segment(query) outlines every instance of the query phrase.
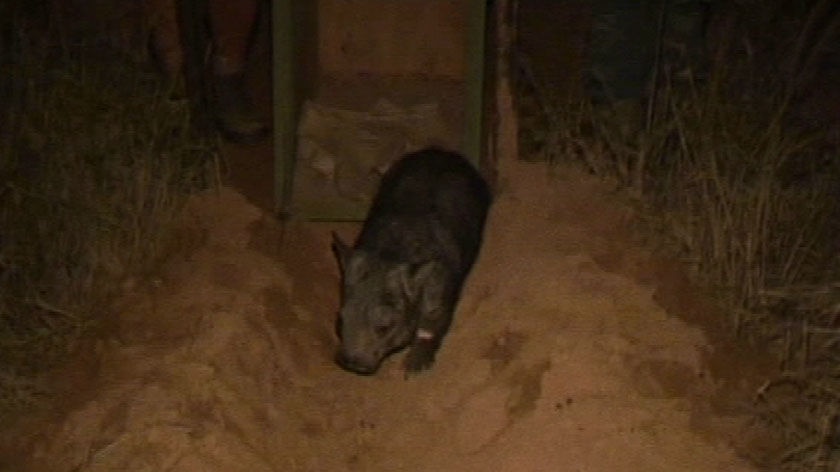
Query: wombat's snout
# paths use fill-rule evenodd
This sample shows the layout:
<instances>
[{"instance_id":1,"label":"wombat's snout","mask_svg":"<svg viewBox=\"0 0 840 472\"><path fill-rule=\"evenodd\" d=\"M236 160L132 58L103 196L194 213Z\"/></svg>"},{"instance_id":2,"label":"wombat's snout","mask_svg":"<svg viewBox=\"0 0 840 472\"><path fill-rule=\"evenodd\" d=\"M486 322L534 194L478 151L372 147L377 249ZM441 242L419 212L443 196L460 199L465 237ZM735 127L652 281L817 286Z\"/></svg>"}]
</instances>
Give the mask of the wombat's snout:
<instances>
[{"instance_id":1,"label":"wombat's snout","mask_svg":"<svg viewBox=\"0 0 840 472\"><path fill-rule=\"evenodd\" d=\"M379 365L362 360L355 356L348 356L343 351L339 351L336 355L335 360L340 367L348 371L361 375L373 375L377 370Z\"/></svg>"}]
</instances>

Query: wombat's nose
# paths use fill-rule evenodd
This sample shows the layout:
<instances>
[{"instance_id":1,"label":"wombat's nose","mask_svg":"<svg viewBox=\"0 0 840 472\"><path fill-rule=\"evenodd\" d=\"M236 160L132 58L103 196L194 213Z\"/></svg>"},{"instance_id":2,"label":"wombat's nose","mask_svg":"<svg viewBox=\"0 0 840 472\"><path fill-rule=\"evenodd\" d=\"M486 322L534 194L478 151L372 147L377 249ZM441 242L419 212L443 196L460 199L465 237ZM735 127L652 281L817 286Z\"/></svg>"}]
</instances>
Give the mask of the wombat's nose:
<instances>
[{"instance_id":1,"label":"wombat's nose","mask_svg":"<svg viewBox=\"0 0 840 472\"><path fill-rule=\"evenodd\" d=\"M371 375L375 373L378 366L365 362L354 356L349 356L342 352L338 352L335 359L336 363L342 368L351 372L362 375Z\"/></svg>"}]
</instances>

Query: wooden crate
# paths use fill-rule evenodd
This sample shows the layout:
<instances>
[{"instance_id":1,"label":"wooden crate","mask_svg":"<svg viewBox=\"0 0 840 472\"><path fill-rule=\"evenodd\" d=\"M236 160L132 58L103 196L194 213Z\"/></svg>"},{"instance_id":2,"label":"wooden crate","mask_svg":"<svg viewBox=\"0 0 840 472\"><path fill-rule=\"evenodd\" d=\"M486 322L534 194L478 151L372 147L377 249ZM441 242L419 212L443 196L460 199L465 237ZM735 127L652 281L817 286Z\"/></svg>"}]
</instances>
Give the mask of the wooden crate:
<instances>
[{"instance_id":1,"label":"wooden crate","mask_svg":"<svg viewBox=\"0 0 840 472\"><path fill-rule=\"evenodd\" d=\"M454 146L481 168L485 145L487 48L485 43L488 7L486 0L273 0L272 5L273 54L275 206L280 215L315 220L355 220L363 218L367 210L367 203L299 197L295 193L296 139L302 104L308 99L319 98L338 106L412 89L415 94L445 95L455 90L461 102L445 99L460 115L460 145ZM398 85L418 80L425 81L425 85L405 87Z\"/></svg>"}]
</instances>

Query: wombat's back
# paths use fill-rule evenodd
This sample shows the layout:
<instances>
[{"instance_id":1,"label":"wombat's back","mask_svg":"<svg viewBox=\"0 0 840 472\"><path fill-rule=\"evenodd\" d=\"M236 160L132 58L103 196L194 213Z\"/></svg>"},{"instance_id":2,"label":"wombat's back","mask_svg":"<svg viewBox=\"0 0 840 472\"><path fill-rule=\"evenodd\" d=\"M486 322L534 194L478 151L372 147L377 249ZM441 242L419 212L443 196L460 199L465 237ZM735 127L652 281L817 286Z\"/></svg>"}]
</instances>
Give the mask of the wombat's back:
<instances>
[{"instance_id":1,"label":"wombat's back","mask_svg":"<svg viewBox=\"0 0 840 472\"><path fill-rule=\"evenodd\" d=\"M383 177L357 245L385 256L412 262L420 262L443 252L458 259L458 265L465 270L471 265L479 248L484 223L491 198L488 186L475 168L460 154L436 148L427 148L407 155L395 162Z\"/></svg>"}]
</instances>

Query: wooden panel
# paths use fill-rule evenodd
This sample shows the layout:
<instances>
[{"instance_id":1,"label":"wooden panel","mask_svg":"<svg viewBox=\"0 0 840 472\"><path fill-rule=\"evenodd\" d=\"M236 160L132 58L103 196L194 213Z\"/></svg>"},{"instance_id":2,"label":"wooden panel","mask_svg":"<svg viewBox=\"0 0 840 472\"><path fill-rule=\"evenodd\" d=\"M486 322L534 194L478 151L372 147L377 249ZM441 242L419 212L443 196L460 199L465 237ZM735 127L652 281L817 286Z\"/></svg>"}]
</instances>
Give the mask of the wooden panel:
<instances>
[{"instance_id":1,"label":"wooden panel","mask_svg":"<svg viewBox=\"0 0 840 472\"><path fill-rule=\"evenodd\" d=\"M400 75L423 74L453 78L464 78L465 72L468 4L467 0L318 0L318 46L321 71L330 74L369 74Z\"/></svg>"}]
</instances>

